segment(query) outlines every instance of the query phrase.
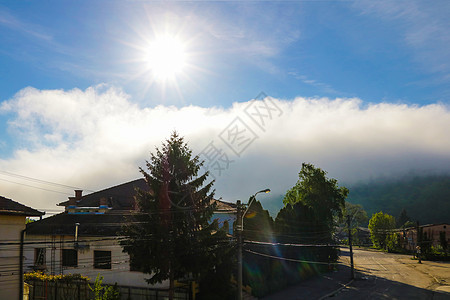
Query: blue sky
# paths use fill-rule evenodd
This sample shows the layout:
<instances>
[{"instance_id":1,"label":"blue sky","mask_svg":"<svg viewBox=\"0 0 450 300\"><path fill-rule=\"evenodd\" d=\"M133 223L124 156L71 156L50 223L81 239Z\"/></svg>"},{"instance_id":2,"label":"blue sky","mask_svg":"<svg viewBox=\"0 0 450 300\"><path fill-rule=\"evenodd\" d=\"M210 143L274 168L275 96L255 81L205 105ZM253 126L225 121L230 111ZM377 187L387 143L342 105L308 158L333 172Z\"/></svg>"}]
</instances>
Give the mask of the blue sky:
<instances>
[{"instance_id":1,"label":"blue sky","mask_svg":"<svg viewBox=\"0 0 450 300\"><path fill-rule=\"evenodd\" d=\"M269 137L270 130L258 133L260 140L276 140L287 145L305 139L299 132L295 119L311 119L310 126L327 112L336 117L355 122L340 128L347 134L355 134L353 141L365 133L354 133L352 127L370 128L365 134L375 134L371 129L396 123L385 130L399 135L378 142L394 147L387 153L382 151L367 158L367 144L357 143L360 162L351 168L358 176L350 176L341 172L343 166L333 162L334 154L325 152L319 157L313 145L325 145L319 137L303 147L311 150L294 162L295 169L281 169L294 176L288 184L293 184L302 160L318 163L339 179L350 180L354 177L368 177L386 173L395 158L402 153L392 140L411 141L415 146L410 151L412 156L399 163L403 171L424 168L413 164L420 158L433 170L435 165L448 172L447 135L441 129L449 126L450 68L450 5L448 1L340 1L221 1L217 2L89 1L49 1L45 2L0 2L0 170L46 180L86 186L94 190L134 176L131 171L145 159L144 155L175 129L188 136L197 152L217 136L240 107L263 92L273 98L277 105L284 108L284 117L277 121L291 126L274 125L278 130L288 132L295 138L279 139L280 131ZM146 55L150 44L160 35L173 35L182 42L187 59L185 68L170 80L158 80L149 68ZM59 161L76 161L95 154L109 158L92 170L90 176L110 173L106 167L117 157L108 155L96 144L101 140L107 146L122 150L124 176L107 176L96 184L88 183L73 173L57 167ZM132 131L136 116L152 120L136 122L136 126L151 125L149 136L139 130L142 139L147 138L148 142L139 144L140 153L127 150L129 146L113 141L114 132L104 128L104 119L113 119L112 124L126 124ZM231 198L239 196L228 191L231 184L242 179L230 170L229 175L218 183L218 191ZM249 150L240 165L256 163L257 157L274 158L263 151ZM314 117L295 114L299 100L316 113ZM189 118L189 109L199 113L199 119L206 118L209 123L196 123ZM11 187L9 196L26 202L26 195ZM417 130L416 120L427 123L433 132ZM419 140L441 140L441 144L422 145ZM45 166L44 170L36 171L40 165L29 164L39 158ZM344 147L340 158L343 163L351 151ZM387 167L376 171L364 162ZM360 125L363 118L373 120L374 124ZM278 166L289 166L293 163L280 159ZM418 131L417 137L409 137L408 131ZM92 130L101 133L105 140L93 135ZM168 116L185 121L181 125L176 121ZM160 126L151 121L163 120ZM337 141L332 147L340 149Z\"/></svg>"},{"instance_id":2,"label":"blue sky","mask_svg":"<svg viewBox=\"0 0 450 300\"><path fill-rule=\"evenodd\" d=\"M83 89L99 83L118 85L143 105L172 104L179 106L190 104L205 106L217 105L227 107L233 102L248 100L261 90L275 97L290 98L297 96L359 97L369 102L394 101L422 104L446 101L449 95L449 22L447 16L449 5L447 1L434 1L432 8L425 2L404 1L384 2L374 5L369 2L336 1L238 2L201 2L89 1L51 1L43 3L23 2L0 6L0 22L2 79L0 85L0 99L7 100L24 87L31 86L40 89ZM143 75L136 48L142 46L159 30L167 27L183 35L195 57L193 64L202 70L191 70L187 75L191 80L179 80L180 95L170 93L163 99L159 93L160 88Z\"/></svg>"}]
</instances>

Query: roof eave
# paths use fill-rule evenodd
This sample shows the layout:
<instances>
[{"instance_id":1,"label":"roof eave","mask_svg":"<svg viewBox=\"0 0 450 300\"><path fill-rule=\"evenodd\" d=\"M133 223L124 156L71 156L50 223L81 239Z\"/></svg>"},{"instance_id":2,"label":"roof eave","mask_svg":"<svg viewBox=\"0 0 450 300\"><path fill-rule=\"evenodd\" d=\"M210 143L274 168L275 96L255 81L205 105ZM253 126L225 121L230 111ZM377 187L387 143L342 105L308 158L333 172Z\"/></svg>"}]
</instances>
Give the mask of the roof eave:
<instances>
[{"instance_id":1,"label":"roof eave","mask_svg":"<svg viewBox=\"0 0 450 300\"><path fill-rule=\"evenodd\" d=\"M43 212L37 211L32 213L30 212L18 211L4 210L0 210L0 215L11 215L22 216L35 217L39 217L46 214Z\"/></svg>"}]
</instances>

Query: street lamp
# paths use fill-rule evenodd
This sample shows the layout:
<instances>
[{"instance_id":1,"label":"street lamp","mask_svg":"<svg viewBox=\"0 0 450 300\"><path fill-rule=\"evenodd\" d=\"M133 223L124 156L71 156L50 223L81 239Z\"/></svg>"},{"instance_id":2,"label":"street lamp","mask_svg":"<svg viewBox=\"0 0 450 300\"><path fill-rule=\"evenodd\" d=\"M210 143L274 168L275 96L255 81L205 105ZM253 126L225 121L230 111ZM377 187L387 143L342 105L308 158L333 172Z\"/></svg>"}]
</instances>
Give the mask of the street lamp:
<instances>
[{"instance_id":1,"label":"street lamp","mask_svg":"<svg viewBox=\"0 0 450 300\"><path fill-rule=\"evenodd\" d=\"M78 232L80 224L81 223L75 223L75 240L74 245L75 249L78 249Z\"/></svg>"},{"instance_id":2,"label":"street lamp","mask_svg":"<svg viewBox=\"0 0 450 300\"><path fill-rule=\"evenodd\" d=\"M242 235L244 222L244 218L254 200L256 199L256 195L260 193L269 193L271 189L265 189L257 192L249 198L245 211L242 214L242 206L240 200L237 201L237 217L236 228L238 236L238 278L237 282L238 294L237 300L242 300L242 267L243 263L242 254Z\"/></svg>"}]
</instances>

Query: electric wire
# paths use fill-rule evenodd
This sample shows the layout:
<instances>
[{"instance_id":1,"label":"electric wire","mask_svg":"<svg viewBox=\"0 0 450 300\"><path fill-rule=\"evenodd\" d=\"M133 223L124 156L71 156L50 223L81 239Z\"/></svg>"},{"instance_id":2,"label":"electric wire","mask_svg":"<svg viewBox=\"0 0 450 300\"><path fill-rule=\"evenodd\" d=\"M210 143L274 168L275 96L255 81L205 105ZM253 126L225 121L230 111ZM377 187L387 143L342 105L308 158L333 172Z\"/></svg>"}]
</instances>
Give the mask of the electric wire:
<instances>
[{"instance_id":1,"label":"electric wire","mask_svg":"<svg viewBox=\"0 0 450 300\"><path fill-rule=\"evenodd\" d=\"M244 252L245 251L252 254L279 260L295 262L300 263L317 264L332 265L336 265L341 264L343 263L335 262L323 262L311 261L295 259L282 257L270 255L262 253L261 253L247 249L244 249Z\"/></svg>"},{"instance_id":2,"label":"electric wire","mask_svg":"<svg viewBox=\"0 0 450 300\"><path fill-rule=\"evenodd\" d=\"M0 178L0 180L7 182L16 184L20 185L37 189L45 191L57 193L65 195L70 195L69 193L53 190L48 189L34 186L23 183L20 183L12 181L6 179Z\"/></svg>"},{"instance_id":3,"label":"electric wire","mask_svg":"<svg viewBox=\"0 0 450 300\"><path fill-rule=\"evenodd\" d=\"M253 244L265 245L274 246L282 246L301 247L340 247L340 245L334 244L303 244L283 243L266 242L260 241L254 241L244 240L244 243Z\"/></svg>"},{"instance_id":4,"label":"electric wire","mask_svg":"<svg viewBox=\"0 0 450 300\"><path fill-rule=\"evenodd\" d=\"M57 183L49 181L39 179L14 173L1 170L0 169L0 173L4 175L5 175L22 179L35 182L44 184L57 186L60 187L67 188L71 189L80 190L81 188L64 184ZM91 190L86 190L89 191Z\"/></svg>"}]
</instances>

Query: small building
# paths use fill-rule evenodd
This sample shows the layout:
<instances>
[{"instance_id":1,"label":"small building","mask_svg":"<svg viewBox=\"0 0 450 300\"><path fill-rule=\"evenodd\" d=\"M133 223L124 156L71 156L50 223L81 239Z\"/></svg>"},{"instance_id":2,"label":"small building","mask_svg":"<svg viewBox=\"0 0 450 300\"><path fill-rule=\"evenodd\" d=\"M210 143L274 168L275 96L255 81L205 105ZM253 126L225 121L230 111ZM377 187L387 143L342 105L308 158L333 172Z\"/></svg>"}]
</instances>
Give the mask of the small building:
<instances>
[{"instance_id":1,"label":"small building","mask_svg":"<svg viewBox=\"0 0 450 300\"><path fill-rule=\"evenodd\" d=\"M419 226L419 230L422 231L422 240L431 244L429 245L437 248L440 244L441 235L444 234L448 244L450 245L450 228L449 224L445 223L439 224L433 224L423 225ZM401 238L401 244L403 248L409 251L415 251L417 245L417 227L410 227L398 231Z\"/></svg>"},{"instance_id":2,"label":"small building","mask_svg":"<svg viewBox=\"0 0 450 300\"><path fill-rule=\"evenodd\" d=\"M372 245L372 242L370 238L370 230L366 227L357 227L356 234L355 232L354 243L357 245L364 246L368 246Z\"/></svg>"},{"instance_id":3,"label":"small building","mask_svg":"<svg viewBox=\"0 0 450 300\"><path fill-rule=\"evenodd\" d=\"M232 235L233 233L234 223L236 219L237 204L233 203L225 202L221 200L221 198L218 200L212 200L215 202L216 206L215 210L211 218L212 221L217 220L218 223L221 228L224 226L227 227L228 225L228 234Z\"/></svg>"},{"instance_id":4,"label":"small building","mask_svg":"<svg viewBox=\"0 0 450 300\"><path fill-rule=\"evenodd\" d=\"M26 221L26 217L41 217L44 213L7 198L0 196L0 289L1 293L0 297L3 299L18 299L20 294L20 262L24 258L20 256L20 250L21 232L25 229Z\"/></svg>"},{"instance_id":5,"label":"small building","mask_svg":"<svg viewBox=\"0 0 450 300\"><path fill-rule=\"evenodd\" d=\"M78 273L93 279L100 273L104 278L103 284L118 284L118 286L141 289L150 287L156 290L163 290L168 288L168 281L149 286L145 279L150 276L139 271L135 264L130 264L130 256L126 253L122 252L120 232L122 225L128 222L127 216L135 209L135 199L136 189L148 190L148 186L144 179L139 179L86 195L83 195L81 190L75 190L75 197L69 197L70 200L57 204L66 208L64 212L27 225L26 238L30 245L24 250L27 258L26 271L39 270L52 274L74 274ZM213 219L218 219L219 223L226 221L231 223L230 215L234 215L235 209L232 204L228 204L222 201L217 201L217 210Z\"/></svg>"}]
</instances>

